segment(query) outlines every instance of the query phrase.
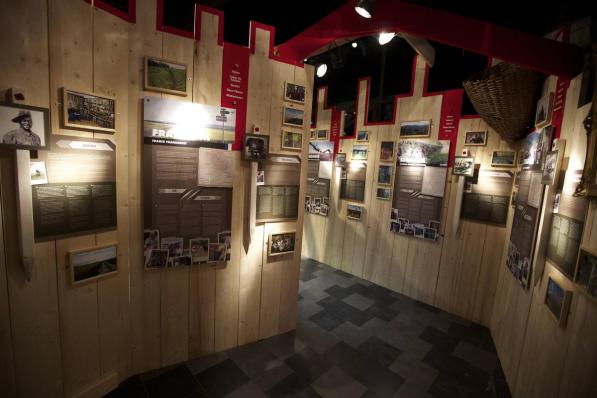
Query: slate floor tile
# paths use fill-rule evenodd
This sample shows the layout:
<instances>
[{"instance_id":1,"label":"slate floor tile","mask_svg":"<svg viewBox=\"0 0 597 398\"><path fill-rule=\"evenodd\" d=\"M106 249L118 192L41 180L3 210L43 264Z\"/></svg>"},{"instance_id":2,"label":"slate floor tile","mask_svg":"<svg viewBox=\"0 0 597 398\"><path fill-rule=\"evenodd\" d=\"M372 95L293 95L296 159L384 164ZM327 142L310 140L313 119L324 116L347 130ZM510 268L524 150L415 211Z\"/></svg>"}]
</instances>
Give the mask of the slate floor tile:
<instances>
[{"instance_id":1,"label":"slate floor tile","mask_svg":"<svg viewBox=\"0 0 597 398\"><path fill-rule=\"evenodd\" d=\"M310 348L307 347L286 359L285 362L290 368L302 378L310 382L313 382L330 369L332 365L323 355L319 354Z\"/></svg>"},{"instance_id":2,"label":"slate floor tile","mask_svg":"<svg viewBox=\"0 0 597 398\"><path fill-rule=\"evenodd\" d=\"M352 294L343 298L342 301L352 306L361 311L364 311L376 303L372 300L357 293Z\"/></svg>"},{"instance_id":3,"label":"slate floor tile","mask_svg":"<svg viewBox=\"0 0 597 398\"><path fill-rule=\"evenodd\" d=\"M495 354L473 345L464 340L459 342L454 351L453 350L453 355L464 360L470 364L479 368L488 373L492 373L496 367L497 363L497 358Z\"/></svg>"},{"instance_id":4,"label":"slate floor tile","mask_svg":"<svg viewBox=\"0 0 597 398\"><path fill-rule=\"evenodd\" d=\"M263 391L266 391L277 384L284 379L295 372L283 362L280 365L260 374L257 375L252 378L252 381L256 383Z\"/></svg>"},{"instance_id":5,"label":"slate floor tile","mask_svg":"<svg viewBox=\"0 0 597 398\"><path fill-rule=\"evenodd\" d=\"M266 390L266 395L271 398L316 398L321 397L307 382L296 374L292 373L267 391Z\"/></svg>"},{"instance_id":6,"label":"slate floor tile","mask_svg":"<svg viewBox=\"0 0 597 398\"><path fill-rule=\"evenodd\" d=\"M222 362L196 375L197 380L206 391L210 397L223 397L235 390L250 380L248 376L238 367L232 359L227 359Z\"/></svg>"},{"instance_id":7,"label":"slate floor tile","mask_svg":"<svg viewBox=\"0 0 597 398\"><path fill-rule=\"evenodd\" d=\"M225 352L221 352L207 355L202 357L191 360L186 362L186 365L189 369L192 374L197 374L229 358Z\"/></svg>"},{"instance_id":8,"label":"slate floor tile","mask_svg":"<svg viewBox=\"0 0 597 398\"><path fill-rule=\"evenodd\" d=\"M260 343L256 342L229 350L228 353L229 356L247 376L252 377L258 374L266 371L280 364L281 360L275 356Z\"/></svg>"},{"instance_id":9,"label":"slate floor tile","mask_svg":"<svg viewBox=\"0 0 597 398\"><path fill-rule=\"evenodd\" d=\"M237 389L230 393L225 396L225 398L266 398L267 396L262 390L255 382L251 381L251 382L246 383Z\"/></svg>"},{"instance_id":10,"label":"slate floor tile","mask_svg":"<svg viewBox=\"0 0 597 398\"><path fill-rule=\"evenodd\" d=\"M420 337L422 340L427 342L433 345L435 349L442 350L451 353L459 342L459 339L449 334L443 332L433 327L428 327L421 333Z\"/></svg>"},{"instance_id":11,"label":"slate floor tile","mask_svg":"<svg viewBox=\"0 0 597 398\"><path fill-rule=\"evenodd\" d=\"M381 319L388 322L394 319L398 314L398 312L385 305L376 304L363 311L369 315Z\"/></svg>"},{"instance_id":12,"label":"slate floor tile","mask_svg":"<svg viewBox=\"0 0 597 398\"><path fill-rule=\"evenodd\" d=\"M465 390L476 391L484 391L488 388L490 375L478 368L467 363L467 362L448 353L443 350L433 349L424 357L423 362L435 368L443 375L448 377Z\"/></svg>"},{"instance_id":13,"label":"slate floor tile","mask_svg":"<svg viewBox=\"0 0 597 398\"><path fill-rule=\"evenodd\" d=\"M310 385L323 397L328 398L360 398L367 390L367 388L347 374L338 367L334 366Z\"/></svg>"},{"instance_id":14,"label":"slate floor tile","mask_svg":"<svg viewBox=\"0 0 597 398\"><path fill-rule=\"evenodd\" d=\"M307 345L297 338L297 331L294 330L289 332L260 341L260 344L276 357L283 360L303 349Z\"/></svg>"},{"instance_id":15,"label":"slate floor tile","mask_svg":"<svg viewBox=\"0 0 597 398\"><path fill-rule=\"evenodd\" d=\"M188 369L185 365L180 365L167 372L146 381L145 384L149 398L184 398L188 396L198 395L201 393L201 389L199 385Z\"/></svg>"},{"instance_id":16,"label":"slate floor tile","mask_svg":"<svg viewBox=\"0 0 597 398\"><path fill-rule=\"evenodd\" d=\"M370 358L376 361L384 367L387 367L392 364L401 353L402 351L383 341L376 336L372 336L358 347L358 350Z\"/></svg>"}]
</instances>

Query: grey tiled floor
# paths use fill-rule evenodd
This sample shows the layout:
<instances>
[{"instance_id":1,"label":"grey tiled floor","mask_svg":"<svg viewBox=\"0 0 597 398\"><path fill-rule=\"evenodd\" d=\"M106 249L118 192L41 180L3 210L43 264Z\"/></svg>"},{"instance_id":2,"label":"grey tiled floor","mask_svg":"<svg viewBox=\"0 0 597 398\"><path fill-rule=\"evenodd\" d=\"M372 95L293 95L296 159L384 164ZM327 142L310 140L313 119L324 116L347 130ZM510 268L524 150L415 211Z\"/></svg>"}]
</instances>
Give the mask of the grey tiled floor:
<instances>
[{"instance_id":1,"label":"grey tiled floor","mask_svg":"<svg viewBox=\"0 0 597 398\"><path fill-rule=\"evenodd\" d=\"M304 260L301 267L297 327L295 331L220 353L214 354L146 375L136 376L123 383L110 397L324 397L328 398L377 397L510 397L489 330L430 306L311 260Z\"/></svg>"}]
</instances>

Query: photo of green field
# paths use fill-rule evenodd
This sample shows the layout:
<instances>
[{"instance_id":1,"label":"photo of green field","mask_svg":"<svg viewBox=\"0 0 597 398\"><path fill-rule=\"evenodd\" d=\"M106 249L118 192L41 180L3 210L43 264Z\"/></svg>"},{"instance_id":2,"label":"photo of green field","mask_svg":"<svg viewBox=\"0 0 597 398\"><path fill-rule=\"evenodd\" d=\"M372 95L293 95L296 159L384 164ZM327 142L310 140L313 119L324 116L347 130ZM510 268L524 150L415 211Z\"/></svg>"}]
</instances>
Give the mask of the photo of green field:
<instances>
[{"instance_id":1,"label":"photo of green field","mask_svg":"<svg viewBox=\"0 0 597 398\"><path fill-rule=\"evenodd\" d=\"M187 68L185 65L178 64L158 59L148 58L146 64L146 84L149 89L166 90L178 92L182 94L186 94Z\"/></svg>"}]
</instances>

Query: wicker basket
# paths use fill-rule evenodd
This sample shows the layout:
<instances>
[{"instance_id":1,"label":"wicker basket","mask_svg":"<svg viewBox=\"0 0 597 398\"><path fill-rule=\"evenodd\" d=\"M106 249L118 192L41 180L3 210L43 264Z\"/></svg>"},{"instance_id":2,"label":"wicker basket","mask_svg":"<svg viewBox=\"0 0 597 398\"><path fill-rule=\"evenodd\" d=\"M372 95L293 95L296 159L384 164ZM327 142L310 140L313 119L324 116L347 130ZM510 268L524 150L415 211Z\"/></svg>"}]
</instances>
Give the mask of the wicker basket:
<instances>
[{"instance_id":1,"label":"wicker basket","mask_svg":"<svg viewBox=\"0 0 597 398\"><path fill-rule=\"evenodd\" d=\"M534 72L515 65L504 62L496 65L471 77L463 82L463 86L480 117L485 121L506 141L511 143L524 136L532 122L541 88L543 77L540 73Z\"/></svg>"}]
</instances>

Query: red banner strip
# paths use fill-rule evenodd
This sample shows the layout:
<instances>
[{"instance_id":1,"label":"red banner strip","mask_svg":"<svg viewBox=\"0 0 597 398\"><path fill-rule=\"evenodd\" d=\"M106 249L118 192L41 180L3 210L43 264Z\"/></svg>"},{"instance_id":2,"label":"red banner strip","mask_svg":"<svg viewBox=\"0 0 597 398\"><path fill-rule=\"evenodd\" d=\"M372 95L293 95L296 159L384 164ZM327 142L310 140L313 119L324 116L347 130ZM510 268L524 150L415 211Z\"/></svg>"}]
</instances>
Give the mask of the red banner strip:
<instances>
[{"instance_id":1,"label":"red banner strip","mask_svg":"<svg viewBox=\"0 0 597 398\"><path fill-rule=\"evenodd\" d=\"M250 49L239 45L224 42L223 53L221 99L221 106L236 109L235 141L233 145L233 150L241 150L243 138L246 130L247 98L249 70L249 61Z\"/></svg>"},{"instance_id":2,"label":"red banner strip","mask_svg":"<svg viewBox=\"0 0 597 398\"><path fill-rule=\"evenodd\" d=\"M454 159L458 134L459 123L461 115L464 91L463 89L447 90L443 94L442 106L438 136L439 140L451 140L448 167L453 166Z\"/></svg>"}]
</instances>

